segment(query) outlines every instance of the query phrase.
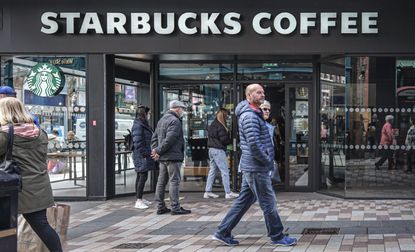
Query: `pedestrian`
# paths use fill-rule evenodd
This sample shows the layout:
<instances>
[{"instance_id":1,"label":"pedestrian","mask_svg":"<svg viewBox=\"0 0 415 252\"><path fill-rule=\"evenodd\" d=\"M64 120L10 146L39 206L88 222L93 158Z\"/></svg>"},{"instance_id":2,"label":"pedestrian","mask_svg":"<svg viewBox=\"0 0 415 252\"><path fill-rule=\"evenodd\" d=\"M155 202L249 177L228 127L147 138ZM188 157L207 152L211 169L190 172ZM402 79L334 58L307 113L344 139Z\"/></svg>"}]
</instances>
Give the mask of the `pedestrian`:
<instances>
[{"instance_id":1,"label":"pedestrian","mask_svg":"<svg viewBox=\"0 0 415 252\"><path fill-rule=\"evenodd\" d=\"M394 118L392 115L387 115L385 118L385 122L382 128L381 132L381 136L380 145L382 145L381 154L382 157L378 160L375 164L376 169L380 169L380 167L386 160L387 158L388 162L388 169L390 170L394 169L395 164L393 158L393 151L390 147L392 146L394 138L394 131L392 125Z\"/></svg>"},{"instance_id":2,"label":"pedestrian","mask_svg":"<svg viewBox=\"0 0 415 252\"><path fill-rule=\"evenodd\" d=\"M411 125L407 133L406 140L405 138L405 143L407 146L408 151L407 152L407 168L404 172L408 173L412 172L412 162L414 159L415 149L415 116L411 116L410 119L410 123Z\"/></svg>"},{"instance_id":3,"label":"pedestrian","mask_svg":"<svg viewBox=\"0 0 415 252\"><path fill-rule=\"evenodd\" d=\"M0 86L0 100L1 98L10 97L16 97L16 93L12 87L8 86Z\"/></svg>"},{"instance_id":4,"label":"pedestrian","mask_svg":"<svg viewBox=\"0 0 415 252\"><path fill-rule=\"evenodd\" d=\"M12 124L14 128L13 159L21 169L22 183L22 189L18 194L18 213L22 214L33 230L47 247L51 251L62 251L62 249L59 237L55 231L49 224L46 215L46 209L54 205L52 190L47 170L47 154L48 138L46 133L34 124L33 117L25 110L24 106L18 99L11 97L0 99L0 125L2 125L0 132L0 159L3 160L6 152L8 128L7 124Z\"/></svg>"},{"instance_id":5,"label":"pedestrian","mask_svg":"<svg viewBox=\"0 0 415 252\"><path fill-rule=\"evenodd\" d=\"M169 103L169 109L159 121L152 137L152 150L151 157L154 159L159 161L159 174L156 188L155 197L158 204L157 207L157 214L162 214L171 213L173 215L191 214L191 210L187 210L180 206L179 199L179 189L181 177L180 171L184 158L184 143L182 123L183 110L187 107L180 101L174 100ZM171 209L167 208L164 201L165 187L169 181L169 192Z\"/></svg>"},{"instance_id":6,"label":"pedestrian","mask_svg":"<svg viewBox=\"0 0 415 252\"><path fill-rule=\"evenodd\" d=\"M276 159L278 151L277 140L278 136L277 129L278 126L274 126L270 124L267 120L269 119L271 111L271 105L269 101L265 100L260 106L260 108L263 114L263 117L267 126L272 143L274 152L274 169L272 173L271 174L271 180L273 185L277 184L281 182L281 177L280 179L279 171L278 160Z\"/></svg>"},{"instance_id":7,"label":"pedestrian","mask_svg":"<svg viewBox=\"0 0 415 252\"><path fill-rule=\"evenodd\" d=\"M136 113L136 117L133 124L132 129L133 147L132 151L132 155L134 163L135 171L137 173L136 180L136 199L135 208L142 209L147 209L149 204L151 204L151 202L143 198L144 187L148 177L148 171L155 169L155 161L151 157L151 141L153 130L149 124L147 118L150 108L140 105L137 109Z\"/></svg>"},{"instance_id":8,"label":"pedestrian","mask_svg":"<svg viewBox=\"0 0 415 252\"><path fill-rule=\"evenodd\" d=\"M227 145L231 143L229 132L227 125L226 120L228 116L228 112L225 108L221 108L217 111L215 120L211 124L208 129L208 144L209 152L210 168L205 189L204 198L217 198L220 196L213 193L212 190L213 183L215 179L218 169L221 173L222 177L222 182L224 187L226 199L232 199L238 197L238 194L231 191L230 186L229 174L228 159L226 153Z\"/></svg>"},{"instance_id":9,"label":"pedestrian","mask_svg":"<svg viewBox=\"0 0 415 252\"><path fill-rule=\"evenodd\" d=\"M7 97L12 97L16 98L16 92L12 87L8 86L0 86L0 99ZM35 114L31 113L31 115L33 118L35 125L39 127L40 126L40 122L38 117Z\"/></svg>"},{"instance_id":10,"label":"pedestrian","mask_svg":"<svg viewBox=\"0 0 415 252\"><path fill-rule=\"evenodd\" d=\"M239 245L239 242L232 236L231 232L251 206L258 200L260 206L263 212L268 234L271 240L271 244L279 246L289 246L297 244L297 239L287 236L283 234L283 226L276 207L276 197L273 190L269 173L274 167L274 153L271 138L260 108L260 105L264 102L265 96L263 87L258 84L249 84L245 91L246 99L238 104L235 111L238 118L239 133L240 139L240 147L242 151L240 162L240 168L243 174L241 190L239 196L234 202L227 214L217 228L212 239L223 243L229 246Z\"/></svg>"}]
</instances>

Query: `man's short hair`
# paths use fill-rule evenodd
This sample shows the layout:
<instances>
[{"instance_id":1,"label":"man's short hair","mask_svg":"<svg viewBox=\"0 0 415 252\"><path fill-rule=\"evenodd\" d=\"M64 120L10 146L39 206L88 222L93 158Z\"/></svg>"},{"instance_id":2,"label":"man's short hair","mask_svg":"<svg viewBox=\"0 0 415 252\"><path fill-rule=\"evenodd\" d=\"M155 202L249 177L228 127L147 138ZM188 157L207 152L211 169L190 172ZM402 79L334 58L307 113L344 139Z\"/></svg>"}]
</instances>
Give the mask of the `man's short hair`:
<instances>
[{"instance_id":1,"label":"man's short hair","mask_svg":"<svg viewBox=\"0 0 415 252\"><path fill-rule=\"evenodd\" d=\"M253 87L257 85L261 86L262 88L262 85L257 83L251 83L253 84L249 84L246 88L245 91L245 95L248 95L252 93L254 89Z\"/></svg>"}]
</instances>

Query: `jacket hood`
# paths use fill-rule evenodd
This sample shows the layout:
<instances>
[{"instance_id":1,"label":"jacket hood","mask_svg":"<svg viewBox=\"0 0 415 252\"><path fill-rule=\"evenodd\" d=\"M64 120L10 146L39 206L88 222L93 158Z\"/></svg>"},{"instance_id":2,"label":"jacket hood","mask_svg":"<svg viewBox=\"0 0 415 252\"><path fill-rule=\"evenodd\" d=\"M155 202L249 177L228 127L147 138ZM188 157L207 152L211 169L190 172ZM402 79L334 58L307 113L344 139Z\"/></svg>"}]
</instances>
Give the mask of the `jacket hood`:
<instances>
[{"instance_id":1,"label":"jacket hood","mask_svg":"<svg viewBox=\"0 0 415 252\"><path fill-rule=\"evenodd\" d=\"M240 102L237 106L235 110L235 113L237 117L239 117L244 113L249 111L253 111L251 107L250 109L249 102L246 100L244 100Z\"/></svg>"},{"instance_id":2,"label":"jacket hood","mask_svg":"<svg viewBox=\"0 0 415 252\"><path fill-rule=\"evenodd\" d=\"M237 117L240 117L243 113L248 112L253 112L257 114L262 118L262 116L260 110L258 111L256 111L252 108L247 100L242 100L237 106L235 110L235 113Z\"/></svg>"}]
</instances>

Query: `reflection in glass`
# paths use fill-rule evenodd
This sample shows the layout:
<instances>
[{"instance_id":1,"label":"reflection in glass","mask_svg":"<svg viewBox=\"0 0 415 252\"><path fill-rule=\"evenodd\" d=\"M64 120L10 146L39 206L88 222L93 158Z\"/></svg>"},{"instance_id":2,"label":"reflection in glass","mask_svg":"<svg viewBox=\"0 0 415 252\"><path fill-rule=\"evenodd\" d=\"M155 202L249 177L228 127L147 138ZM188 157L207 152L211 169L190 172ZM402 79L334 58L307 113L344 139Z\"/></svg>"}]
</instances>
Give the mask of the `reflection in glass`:
<instances>
[{"instance_id":1,"label":"reflection in glass","mask_svg":"<svg viewBox=\"0 0 415 252\"><path fill-rule=\"evenodd\" d=\"M185 157L181 173L183 177L181 188L184 190L197 191L204 191L207 177L209 169L207 139L208 139L207 128L212 123L215 118L215 113L221 106L233 112L233 106L230 85L221 84L189 85L179 85L174 84L162 86L162 91L160 95L161 106L159 118L167 111L169 102L173 100L180 100L186 104L188 108L183 117L183 128L185 140ZM222 184L220 181L220 175L214 183L214 190L222 189ZM232 148L230 144L227 153L229 164L232 164ZM228 125L231 130L231 117L228 117Z\"/></svg>"},{"instance_id":2,"label":"reflection in glass","mask_svg":"<svg viewBox=\"0 0 415 252\"><path fill-rule=\"evenodd\" d=\"M415 76L414 59L410 58L382 57L347 57L335 62L331 62L322 65L321 80L322 87L321 100L321 119L322 131L321 135L322 157L322 186L332 192L339 193L349 197L414 197L415 193L413 186L415 177L411 170L412 166L412 144L409 140L411 132L411 119L415 102L413 93L415 82L413 77ZM338 78L342 81L332 81ZM324 133L327 128L326 138Z\"/></svg>"},{"instance_id":3,"label":"reflection in glass","mask_svg":"<svg viewBox=\"0 0 415 252\"><path fill-rule=\"evenodd\" d=\"M300 63L278 62L271 62L269 63L256 63L238 64L237 67L238 80L274 80L297 81L311 81L312 75L312 63Z\"/></svg>"},{"instance_id":4,"label":"reflection in glass","mask_svg":"<svg viewBox=\"0 0 415 252\"><path fill-rule=\"evenodd\" d=\"M288 158L289 166L289 185L299 187L304 186L304 187L308 186L309 151L309 97L309 89L305 87L290 87L288 90L288 100L290 112L289 113L289 123L290 127L288 139L289 139L289 160Z\"/></svg>"},{"instance_id":5,"label":"reflection in glass","mask_svg":"<svg viewBox=\"0 0 415 252\"><path fill-rule=\"evenodd\" d=\"M85 100L86 94L85 61L85 57L75 56L63 56L20 56L2 57L2 69L5 69L4 76L2 73L2 79L4 84L11 86L16 90L17 98L23 101L25 106L39 123L40 128L46 131L49 139L48 150L48 169L54 196L68 196L75 197L77 196L86 197L86 125L85 121L86 113L86 104ZM60 69L63 73L65 77L65 86L56 96L46 97L40 97L33 93L28 87L27 80L27 76L32 67L39 63L47 63L52 64Z\"/></svg>"},{"instance_id":6,"label":"reflection in glass","mask_svg":"<svg viewBox=\"0 0 415 252\"><path fill-rule=\"evenodd\" d=\"M160 66L160 80L216 80L233 80L233 74L234 68L232 64L201 64L182 63L178 64L166 63L161 63Z\"/></svg>"}]
</instances>

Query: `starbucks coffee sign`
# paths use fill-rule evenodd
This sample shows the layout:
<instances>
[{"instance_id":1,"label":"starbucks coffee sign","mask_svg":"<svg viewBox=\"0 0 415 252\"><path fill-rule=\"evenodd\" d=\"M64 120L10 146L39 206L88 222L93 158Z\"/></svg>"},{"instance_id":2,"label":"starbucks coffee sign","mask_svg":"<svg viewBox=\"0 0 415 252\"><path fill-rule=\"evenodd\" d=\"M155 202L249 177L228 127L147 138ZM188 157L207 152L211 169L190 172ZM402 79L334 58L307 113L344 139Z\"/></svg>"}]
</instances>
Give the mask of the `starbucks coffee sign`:
<instances>
[{"instance_id":1,"label":"starbucks coffee sign","mask_svg":"<svg viewBox=\"0 0 415 252\"><path fill-rule=\"evenodd\" d=\"M38 63L31 69L27 76L26 82L29 88L32 92L38 96L45 97L50 97L58 95L62 90L65 84L65 80L63 72L57 67L51 64L47 63Z\"/></svg>"}]
</instances>

